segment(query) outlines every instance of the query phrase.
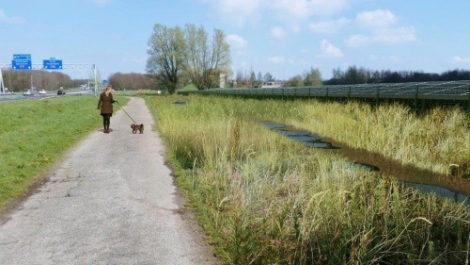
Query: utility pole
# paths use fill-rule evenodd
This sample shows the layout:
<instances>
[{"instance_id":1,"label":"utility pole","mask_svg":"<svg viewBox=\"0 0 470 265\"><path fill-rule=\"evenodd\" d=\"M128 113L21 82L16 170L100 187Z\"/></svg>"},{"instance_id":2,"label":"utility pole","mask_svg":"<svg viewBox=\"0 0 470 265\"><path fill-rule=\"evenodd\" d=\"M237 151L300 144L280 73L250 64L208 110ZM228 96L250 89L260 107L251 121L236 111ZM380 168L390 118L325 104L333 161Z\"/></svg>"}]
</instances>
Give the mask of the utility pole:
<instances>
[{"instance_id":1,"label":"utility pole","mask_svg":"<svg viewBox=\"0 0 470 265\"><path fill-rule=\"evenodd\" d=\"M3 79L3 75L1 70L1 66L0 69L0 93L3 94L5 93L5 88Z\"/></svg>"},{"instance_id":2,"label":"utility pole","mask_svg":"<svg viewBox=\"0 0 470 265\"><path fill-rule=\"evenodd\" d=\"M97 65L93 64L93 69L94 81L94 85L95 95L97 95L97 73L96 66Z\"/></svg>"}]
</instances>

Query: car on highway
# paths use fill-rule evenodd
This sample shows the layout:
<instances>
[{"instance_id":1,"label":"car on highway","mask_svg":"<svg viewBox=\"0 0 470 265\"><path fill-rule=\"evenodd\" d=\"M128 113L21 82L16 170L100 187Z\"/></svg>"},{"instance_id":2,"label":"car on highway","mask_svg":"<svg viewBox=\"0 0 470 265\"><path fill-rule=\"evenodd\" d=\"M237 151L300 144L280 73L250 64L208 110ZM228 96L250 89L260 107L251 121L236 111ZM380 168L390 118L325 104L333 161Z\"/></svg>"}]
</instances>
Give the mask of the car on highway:
<instances>
[{"instance_id":1,"label":"car on highway","mask_svg":"<svg viewBox=\"0 0 470 265\"><path fill-rule=\"evenodd\" d=\"M42 88L39 92L40 95L46 95L47 92L43 89Z\"/></svg>"},{"instance_id":2,"label":"car on highway","mask_svg":"<svg viewBox=\"0 0 470 265\"><path fill-rule=\"evenodd\" d=\"M33 96L33 94L31 90L30 89L26 89L25 91L24 89L23 96Z\"/></svg>"},{"instance_id":3,"label":"car on highway","mask_svg":"<svg viewBox=\"0 0 470 265\"><path fill-rule=\"evenodd\" d=\"M63 90L58 90L57 95L64 95L67 93Z\"/></svg>"}]
</instances>

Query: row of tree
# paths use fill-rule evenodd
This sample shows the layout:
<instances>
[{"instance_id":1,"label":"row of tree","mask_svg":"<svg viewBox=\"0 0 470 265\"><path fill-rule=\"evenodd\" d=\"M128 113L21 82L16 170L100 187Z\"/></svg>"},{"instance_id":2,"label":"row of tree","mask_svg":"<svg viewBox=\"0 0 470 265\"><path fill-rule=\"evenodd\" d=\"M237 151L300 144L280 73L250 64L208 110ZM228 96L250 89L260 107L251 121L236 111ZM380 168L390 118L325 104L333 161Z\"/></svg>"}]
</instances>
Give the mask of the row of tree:
<instances>
[{"instance_id":1,"label":"row of tree","mask_svg":"<svg viewBox=\"0 0 470 265\"><path fill-rule=\"evenodd\" d=\"M192 24L186 24L184 28L176 27L169 27L159 24L155 24L149 42L148 57L146 70L148 74L152 76L160 86L165 87L169 93L174 93L177 89L190 83L194 84L199 90L211 88L219 86L220 78L221 74L226 76L230 75L230 47L226 41L224 32L218 29L214 29L211 39L208 33L202 26L198 27Z\"/></svg>"},{"instance_id":2,"label":"row of tree","mask_svg":"<svg viewBox=\"0 0 470 265\"><path fill-rule=\"evenodd\" d=\"M57 90L61 87L66 88L77 88L83 85L88 85L94 88L94 77L91 73L89 79L72 79L69 75L56 71L53 72L42 70L22 71L2 70L4 86L7 87L9 92L21 92L32 87L38 90L44 89L49 91L52 90ZM137 73L122 73L118 72L109 76L108 83L112 85L114 89L121 90L155 89L159 86L150 75ZM97 80L102 80L98 73Z\"/></svg>"},{"instance_id":3,"label":"row of tree","mask_svg":"<svg viewBox=\"0 0 470 265\"><path fill-rule=\"evenodd\" d=\"M319 86L323 85L323 82L321 78L321 73L318 68L313 69L315 68L311 67L310 70L304 72L303 75L297 75L291 78L284 83L285 88L286 87L292 87L311 86Z\"/></svg>"},{"instance_id":4,"label":"row of tree","mask_svg":"<svg viewBox=\"0 0 470 265\"><path fill-rule=\"evenodd\" d=\"M361 67L351 66L345 72L338 68L333 70L333 77L330 79L323 82L326 85L362 84L389 83L421 82L432 81L447 81L466 80L470 80L470 70L459 70L459 69L447 71L440 74L434 73L428 73L416 71L391 71L389 70L375 71L367 69Z\"/></svg>"},{"instance_id":5,"label":"row of tree","mask_svg":"<svg viewBox=\"0 0 470 265\"><path fill-rule=\"evenodd\" d=\"M112 85L113 89L120 90L129 90L150 89L155 89L159 86L155 79L151 77L151 76L147 74L133 73L122 73L118 72L113 74L108 77L108 83Z\"/></svg>"},{"instance_id":6,"label":"row of tree","mask_svg":"<svg viewBox=\"0 0 470 265\"><path fill-rule=\"evenodd\" d=\"M292 77L286 81L282 80L276 80L274 76L272 76L270 72L266 72L263 76L262 72L260 72L256 75L254 71L250 70L249 74L243 73L240 69L237 73L235 77L232 81L234 87L242 88L244 87L257 88L261 88L265 84L270 82L279 81L284 82L284 87L314 86L318 86L323 84L320 71L316 68L312 67L301 75L297 75Z\"/></svg>"},{"instance_id":7,"label":"row of tree","mask_svg":"<svg viewBox=\"0 0 470 265\"><path fill-rule=\"evenodd\" d=\"M41 89L50 90L56 90L62 87L77 87L81 84L86 84L89 80L84 80L78 79L72 80L69 75L57 71L51 72L43 70L22 71L6 70L2 70L4 86L8 88L8 91L13 92L20 92L26 89L33 87L39 90Z\"/></svg>"},{"instance_id":8,"label":"row of tree","mask_svg":"<svg viewBox=\"0 0 470 265\"><path fill-rule=\"evenodd\" d=\"M470 80L470 71L461 69L446 71L440 74L434 73L427 73L420 71L394 71L386 70L378 71L371 70L361 67L351 66L345 71L338 68L333 70L333 78L326 80L322 80L321 73L318 68L311 68L300 75L295 75L284 82L284 87L294 87L311 86L332 85L365 84L388 83L426 82L435 81L447 81ZM276 81L269 72L263 75L259 72L257 77L252 70L249 76L238 71L234 80L237 87L252 87L256 88L267 82Z\"/></svg>"}]
</instances>

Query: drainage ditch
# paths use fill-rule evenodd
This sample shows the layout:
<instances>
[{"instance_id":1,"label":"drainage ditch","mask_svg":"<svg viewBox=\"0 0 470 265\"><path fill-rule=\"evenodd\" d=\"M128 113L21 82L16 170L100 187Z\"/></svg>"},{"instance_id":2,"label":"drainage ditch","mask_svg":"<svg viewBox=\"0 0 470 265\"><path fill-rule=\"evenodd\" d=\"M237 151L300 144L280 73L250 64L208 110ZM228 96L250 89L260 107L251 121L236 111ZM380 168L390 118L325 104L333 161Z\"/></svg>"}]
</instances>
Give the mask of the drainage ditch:
<instances>
[{"instance_id":1,"label":"drainage ditch","mask_svg":"<svg viewBox=\"0 0 470 265\"><path fill-rule=\"evenodd\" d=\"M470 202L470 181L461 176L457 176L441 174L418 168L412 165L403 165L397 161L379 154L360 148L354 148L347 145L305 130L300 130L284 124L264 121L259 123L266 128L287 137L292 140L299 142L308 147L314 148L323 149L327 152L333 152L338 153L349 160L352 166L358 167L373 172L379 172L384 175L393 177L402 181L406 186L414 188L424 192L432 192L442 197L449 198L459 202Z\"/></svg>"}]
</instances>

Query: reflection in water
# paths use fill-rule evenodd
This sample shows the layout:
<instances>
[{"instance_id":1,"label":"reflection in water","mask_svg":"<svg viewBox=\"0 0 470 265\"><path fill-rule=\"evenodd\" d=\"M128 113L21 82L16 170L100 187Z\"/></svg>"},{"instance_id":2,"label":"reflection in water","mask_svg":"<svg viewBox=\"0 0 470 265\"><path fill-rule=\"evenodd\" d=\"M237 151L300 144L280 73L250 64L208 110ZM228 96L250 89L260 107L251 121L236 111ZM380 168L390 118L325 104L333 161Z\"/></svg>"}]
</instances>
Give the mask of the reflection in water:
<instances>
[{"instance_id":1,"label":"reflection in water","mask_svg":"<svg viewBox=\"0 0 470 265\"><path fill-rule=\"evenodd\" d=\"M175 101L174 104L177 105L185 105L186 103L186 101L182 100L177 100L179 101Z\"/></svg>"},{"instance_id":2,"label":"reflection in water","mask_svg":"<svg viewBox=\"0 0 470 265\"><path fill-rule=\"evenodd\" d=\"M316 148L329 149L335 149L338 148L334 146L329 142L323 141L320 136L316 135L304 130L298 130L290 128L283 124L266 122L261 122L261 124L267 128L275 131L282 135L286 136L293 140L300 142L307 146Z\"/></svg>"},{"instance_id":3,"label":"reflection in water","mask_svg":"<svg viewBox=\"0 0 470 265\"><path fill-rule=\"evenodd\" d=\"M434 186L430 185L413 183L408 182L404 182L405 186L415 188L425 192L434 193L442 197L452 199L457 202L470 202L469 200L469 196L464 195L453 191L443 187Z\"/></svg>"},{"instance_id":4,"label":"reflection in water","mask_svg":"<svg viewBox=\"0 0 470 265\"><path fill-rule=\"evenodd\" d=\"M357 162L352 162L352 164L362 169L369 171L380 171L380 169L376 166L369 164Z\"/></svg>"},{"instance_id":5,"label":"reflection in water","mask_svg":"<svg viewBox=\"0 0 470 265\"><path fill-rule=\"evenodd\" d=\"M302 143L307 146L317 148L325 149L329 152L337 152L344 157L351 161L353 165L373 172L380 171L382 175L391 176L403 181L405 185L413 187L426 192L433 192L443 197L450 198L460 202L466 201L470 203L470 181L461 177L442 174L437 173L410 165L403 165L397 161L383 155L360 148L353 148L344 143L335 141L304 130L298 130L283 124L264 121L260 123L265 127L291 139Z\"/></svg>"}]
</instances>

